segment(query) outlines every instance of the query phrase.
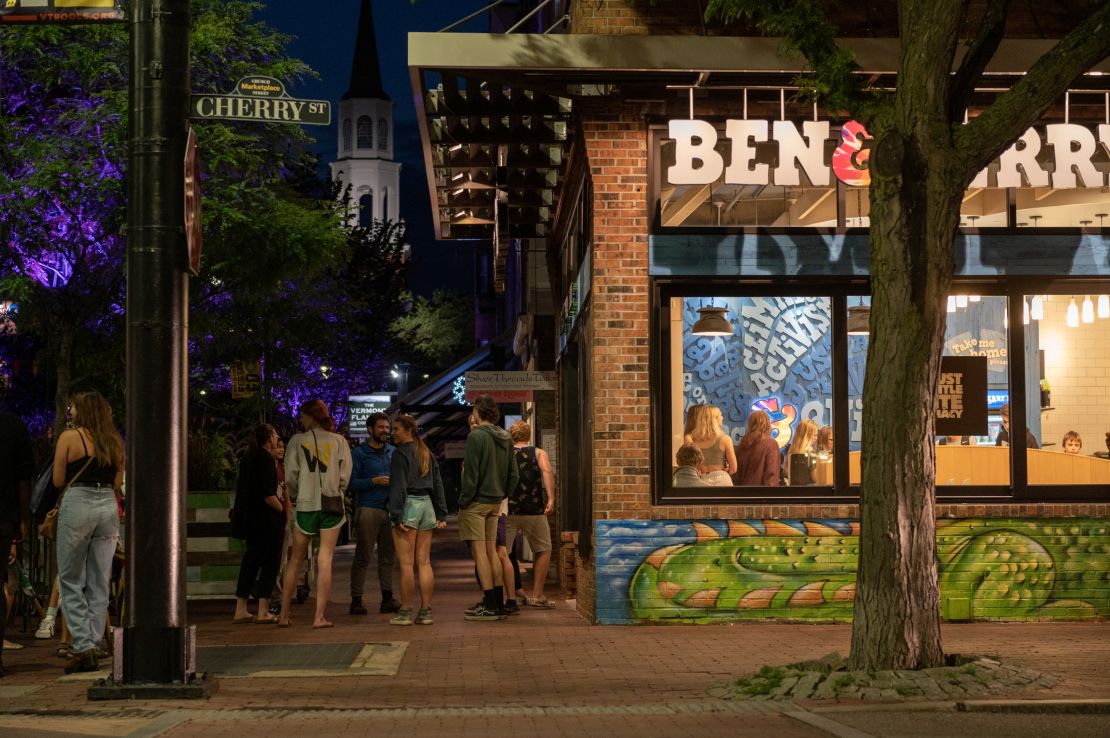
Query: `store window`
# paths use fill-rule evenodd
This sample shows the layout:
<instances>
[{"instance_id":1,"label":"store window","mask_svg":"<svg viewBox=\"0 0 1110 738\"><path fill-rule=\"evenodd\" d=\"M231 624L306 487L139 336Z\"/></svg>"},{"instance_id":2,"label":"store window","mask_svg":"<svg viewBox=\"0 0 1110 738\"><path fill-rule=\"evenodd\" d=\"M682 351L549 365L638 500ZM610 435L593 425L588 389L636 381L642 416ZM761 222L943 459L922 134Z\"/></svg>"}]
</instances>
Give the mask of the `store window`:
<instances>
[{"instance_id":1,"label":"store window","mask_svg":"<svg viewBox=\"0 0 1110 738\"><path fill-rule=\"evenodd\" d=\"M831 300L828 296L731 296L675 297L670 299L670 454L673 488L701 486L821 487L833 484L832 433L832 367ZM697 446L699 454L690 453L689 445Z\"/></svg>"},{"instance_id":2,"label":"store window","mask_svg":"<svg viewBox=\"0 0 1110 738\"><path fill-rule=\"evenodd\" d=\"M1110 295L1098 294L1025 295L1028 322L1025 327L1026 353L1027 420L1031 435L1038 441L1039 448L1028 450L1028 477L1030 485L1110 485L1110 461L1107 456L1110 443L1110 401L1105 358L1110 342Z\"/></svg>"},{"instance_id":3,"label":"store window","mask_svg":"<svg viewBox=\"0 0 1110 738\"><path fill-rule=\"evenodd\" d=\"M971 423L966 433L936 433L936 484L942 486L1006 486L1010 484L1010 450L997 442L1002 428L1002 411L1009 401L1007 318L1007 297L963 294L949 296L943 356L974 359L970 365L973 371L985 372L985 381L967 382L977 388L975 397L961 397L958 406L960 416L977 408L980 420ZM862 439L863 391L869 338L870 297L850 297L847 308L848 356L849 480L854 486L860 483L860 452ZM955 416L946 400L942 400L950 416ZM950 421L959 422L961 417L950 417ZM957 367L950 364L948 374ZM947 371L942 362L942 373ZM962 371L967 364L958 367Z\"/></svg>"}]
</instances>

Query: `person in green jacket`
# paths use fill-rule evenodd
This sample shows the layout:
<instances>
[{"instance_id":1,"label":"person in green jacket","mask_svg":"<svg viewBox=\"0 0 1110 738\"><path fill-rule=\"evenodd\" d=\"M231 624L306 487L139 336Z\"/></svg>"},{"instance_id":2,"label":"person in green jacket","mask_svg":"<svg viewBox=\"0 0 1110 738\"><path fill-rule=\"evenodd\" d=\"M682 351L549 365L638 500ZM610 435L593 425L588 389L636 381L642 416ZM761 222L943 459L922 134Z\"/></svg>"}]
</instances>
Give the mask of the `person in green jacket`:
<instances>
[{"instance_id":1,"label":"person in green jacket","mask_svg":"<svg viewBox=\"0 0 1110 738\"><path fill-rule=\"evenodd\" d=\"M500 417L498 406L487 394L476 398L472 414L477 424L467 440L463 463L458 519L460 538L469 545L483 592L483 600L464 612L464 619L475 621L503 619L504 584L501 567L490 565L497 562L496 537L501 502L517 484L519 477L514 458L513 442L509 434L496 425Z\"/></svg>"}]
</instances>

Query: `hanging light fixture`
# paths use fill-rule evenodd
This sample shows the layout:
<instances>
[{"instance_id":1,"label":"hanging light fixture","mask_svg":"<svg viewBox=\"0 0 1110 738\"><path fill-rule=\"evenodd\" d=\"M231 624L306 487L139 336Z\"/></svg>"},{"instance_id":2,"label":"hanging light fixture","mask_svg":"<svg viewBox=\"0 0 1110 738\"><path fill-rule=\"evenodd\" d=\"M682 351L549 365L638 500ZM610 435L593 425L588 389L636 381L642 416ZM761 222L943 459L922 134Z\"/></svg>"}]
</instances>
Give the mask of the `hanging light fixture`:
<instances>
[{"instance_id":1,"label":"hanging light fixture","mask_svg":"<svg viewBox=\"0 0 1110 738\"><path fill-rule=\"evenodd\" d=\"M955 313L957 305L956 304L956 298L950 295L947 299L947 313Z\"/></svg>"},{"instance_id":2,"label":"hanging light fixture","mask_svg":"<svg viewBox=\"0 0 1110 738\"><path fill-rule=\"evenodd\" d=\"M1030 322L1030 311L1028 302L1023 298L1023 325L1028 325Z\"/></svg>"},{"instance_id":3,"label":"hanging light fixture","mask_svg":"<svg viewBox=\"0 0 1110 738\"><path fill-rule=\"evenodd\" d=\"M1104 294L1099 296L1098 300L1097 315L1100 319L1106 318L1110 318L1110 296Z\"/></svg>"},{"instance_id":4,"label":"hanging light fixture","mask_svg":"<svg viewBox=\"0 0 1110 738\"><path fill-rule=\"evenodd\" d=\"M1073 328L1078 327L1080 322L1079 314L1079 310L1074 298L1072 297L1066 313L1066 323L1068 327Z\"/></svg>"},{"instance_id":5,"label":"hanging light fixture","mask_svg":"<svg viewBox=\"0 0 1110 738\"><path fill-rule=\"evenodd\" d=\"M1082 323L1093 323L1095 319L1094 310L1094 305L1089 295L1087 295L1084 300L1082 306Z\"/></svg>"},{"instance_id":6,"label":"hanging light fixture","mask_svg":"<svg viewBox=\"0 0 1110 738\"><path fill-rule=\"evenodd\" d=\"M1044 318L1044 301L1041 295L1036 295L1032 298L1031 305L1031 319L1039 321Z\"/></svg>"},{"instance_id":7,"label":"hanging light fixture","mask_svg":"<svg viewBox=\"0 0 1110 738\"><path fill-rule=\"evenodd\" d=\"M693 335L712 336L730 336L734 333L732 325L726 318L727 307L706 306L698 309L699 317L692 329Z\"/></svg>"},{"instance_id":8,"label":"hanging light fixture","mask_svg":"<svg viewBox=\"0 0 1110 738\"><path fill-rule=\"evenodd\" d=\"M957 295L955 298L956 307L962 309L968 307L968 295Z\"/></svg>"},{"instance_id":9,"label":"hanging light fixture","mask_svg":"<svg viewBox=\"0 0 1110 738\"><path fill-rule=\"evenodd\" d=\"M861 296L858 305L848 307L847 331L848 335L869 335L869 329L870 307L863 305Z\"/></svg>"}]
</instances>

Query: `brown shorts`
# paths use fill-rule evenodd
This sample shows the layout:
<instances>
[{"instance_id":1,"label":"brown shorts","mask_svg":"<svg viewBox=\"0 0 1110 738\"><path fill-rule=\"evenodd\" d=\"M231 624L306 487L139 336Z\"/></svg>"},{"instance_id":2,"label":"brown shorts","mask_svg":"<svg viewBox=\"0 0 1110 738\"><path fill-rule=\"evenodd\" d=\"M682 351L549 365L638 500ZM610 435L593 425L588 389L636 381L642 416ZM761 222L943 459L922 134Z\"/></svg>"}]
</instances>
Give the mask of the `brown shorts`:
<instances>
[{"instance_id":1,"label":"brown shorts","mask_svg":"<svg viewBox=\"0 0 1110 738\"><path fill-rule=\"evenodd\" d=\"M549 523L546 515L509 515L508 520L508 528L506 540L506 544L510 549L514 542L518 531L523 533L530 547L534 553L541 553L552 550Z\"/></svg>"},{"instance_id":2,"label":"brown shorts","mask_svg":"<svg viewBox=\"0 0 1110 738\"><path fill-rule=\"evenodd\" d=\"M500 504L472 503L466 507L459 510L458 517L458 524L460 539L464 541L496 541Z\"/></svg>"}]
</instances>

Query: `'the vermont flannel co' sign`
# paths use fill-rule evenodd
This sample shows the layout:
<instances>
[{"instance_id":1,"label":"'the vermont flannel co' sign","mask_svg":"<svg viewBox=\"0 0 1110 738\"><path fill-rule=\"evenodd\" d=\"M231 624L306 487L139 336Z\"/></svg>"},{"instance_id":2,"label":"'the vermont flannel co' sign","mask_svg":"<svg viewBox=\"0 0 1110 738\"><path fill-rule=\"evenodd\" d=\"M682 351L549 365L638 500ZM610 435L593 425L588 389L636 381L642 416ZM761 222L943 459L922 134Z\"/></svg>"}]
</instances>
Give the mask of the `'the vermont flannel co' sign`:
<instances>
[{"instance_id":1,"label":"'the vermont flannel co' sign","mask_svg":"<svg viewBox=\"0 0 1110 738\"><path fill-rule=\"evenodd\" d=\"M969 357L943 356L942 361L934 415L935 419L935 431L937 436L958 435L985 435L988 429L987 406L987 358L979 356Z\"/></svg>"},{"instance_id":2,"label":"'the vermont flannel co' sign","mask_svg":"<svg viewBox=\"0 0 1110 738\"><path fill-rule=\"evenodd\" d=\"M116 22L125 20L125 14L118 0L0 0L0 22L13 23L53 23Z\"/></svg>"},{"instance_id":3,"label":"'the vermont flannel co' sign","mask_svg":"<svg viewBox=\"0 0 1110 738\"><path fill-rule=\"evenodd\" d=\"M773 185L796 186L800 183L799 172L803 169L813 186L827 186L830 182L830 172L847 185L866 186L871 182L868 167L869 149L865 144L871 137L860 123L852 120L842 126L839 143L827 164L825 158L826 141L831 137L829 121L804 121L800 128L793 121L726 120L724 134L732 147L729 162L715 148L721 135L713 123L702 120L671 120L668 125L669 138L675 141L675 163L666 170L666 183L674 185L702 185L715 183L723 176L725 184L752 185L772 185L771 164L757 161L756 142L775 142L778 146L777 164L773 168ZM971 187L1020 187L1022 171L1032 187L1051 187L1059 189L1104 187L1107 177L1099 172L1092 160L1098 150L1098 143L1110 150L1110 125L1098 125L1097 130L1074 124L1049 124L1044 127L1044 137L1031 127L999 158L997 172L985 169L971 182ZM1052 171L1046 170L1038 158L1046 147L1051 148Z\"/></svg>"},{"instance_id":4,"label":"'the vermont flannel co' sign","mask_svg":"<svg viewBox=\"0 0 1110 738\"><path fill-rule=\"evenodd\" d=\"M283 84L275 78L258 75L241 78L232 92L226 95L193 94L190 101L190 117L194 120L208 120L217 119L269 123L291 123L307 125L331 125L331 106L329 102L320 100L296 99L289 96Z\"/></svg>"}]
</instances>

